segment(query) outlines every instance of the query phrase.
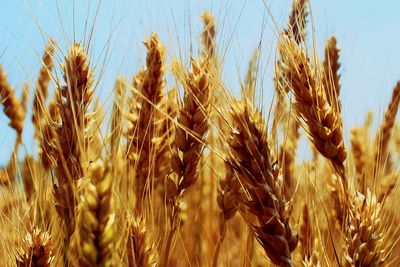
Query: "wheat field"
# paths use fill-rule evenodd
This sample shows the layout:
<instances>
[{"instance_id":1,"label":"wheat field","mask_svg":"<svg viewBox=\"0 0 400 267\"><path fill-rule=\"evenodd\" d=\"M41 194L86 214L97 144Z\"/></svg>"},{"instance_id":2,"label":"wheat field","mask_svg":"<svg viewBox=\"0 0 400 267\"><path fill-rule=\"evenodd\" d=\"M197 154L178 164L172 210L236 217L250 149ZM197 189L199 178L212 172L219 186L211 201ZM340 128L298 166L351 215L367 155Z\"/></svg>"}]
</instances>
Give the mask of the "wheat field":
<instances>
[{"instance_id":1,"label":"wheat field","mask_svg":"<svg viewBox=\"0 0 400 267\"><path fill-rule=\"evenodd\" d=\"M253 55L242 68L247 68L246 76L239 82L240 94L233 93L222 77L223 56L218 46L219 23L210 10L198 15L200 52L187 51L191 58L188 65L179 58L167 60L169 48L154 31L144 38L145 62L132 77L118 76L108 98L112 105L111 109L105 108L96 91L99 79L87 39L73 41L65 52L56 39L48 38L34 85L12 85L8 78L7 69L0 64L0 101L9 126L17 134L8 164L0 169L0 266L137 266L213 266L344 266L349 267L400 266L400 216L397 209L400 198L398 186L400 150L400 125L396 118L400 100L400 81L389 81L393 86L392 95L383 112L367 113L363 125L353 125L348 132L344 129L341 98L341 54L340 41L332 34L319 54L310 42L312 14L308 0L294 0L286 25L277 30L277 51L273 55L273 98L263 105L258 101L262 94L257 88L260 77L260 49L255 49ZM23 131L32 126L36 149L32 152L25 149ZM306 144L306 152L298 149L302 138ZM374 114L379 123L378 127L372 127ZM14 86L22 87L21 97ZM307 152L311 157L299 157Z\"/></svg>"}]
</instances>

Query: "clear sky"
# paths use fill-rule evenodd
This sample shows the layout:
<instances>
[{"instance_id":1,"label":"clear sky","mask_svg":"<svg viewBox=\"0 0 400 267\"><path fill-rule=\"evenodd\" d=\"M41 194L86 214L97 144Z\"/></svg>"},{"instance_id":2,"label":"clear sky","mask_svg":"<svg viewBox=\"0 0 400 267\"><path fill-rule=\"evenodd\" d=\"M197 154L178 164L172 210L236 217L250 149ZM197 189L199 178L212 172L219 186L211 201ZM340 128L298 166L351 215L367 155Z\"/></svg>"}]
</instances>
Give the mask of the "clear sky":
<instances>
[{"instance_id":1,"label":"clear sky","mask_svg":"<svg viewBox=\"0 0 400 267\"><path fill-rule=\"evenodd\" d=\"M247 63L254 49L261 43L261 66L263 70L262 81L258 87L264 91L262 101L268 107L271 101L273 59L276 52L276 27L282 28L285 24L291 7L291 0L233 0L229 1L217 0L160 0L105 0L101 2L97 0L0 0L0 62L8 74L10 82L20 95L21 85L25 82L34 87L40 66L40 60L47 37L55 37L63 53L72 42L74 34L79 41L85 28L90 28L96 17L91 48L91 63L97 65L96 72L98 76L105 64L105 70L97 90L101 100L109 106L111 89L117 73L131 78L145 60L145 49L142 43L143 39L154 31L158 33L162 42L167 46L168 60L178 57L187 62L190 48L196 53L198 45L198 36L203 26L199 17L204 10L210 9L218 20L218 46L219 54L224 61L223 77L227 87L237 92L239 77L243 77L247 67ZM400 0L311 0L312 13L311 20L315 32L309 27L310 38L314 37L317 50L321 56L325 41L331 34L335 34L341 47L342 99L345 128L362 122L367 111L373 109L378 117L390 98L392 88L400 76L400 17L398 11L400 7ZM7 127L7 118L0 112L0 165L6 163L13 145L15 135L13 131ZM33 130L28 118L24 138L26 150L31 153L36 145L32 140ZM62 55L59 50L58 60L62 61Z\"/></svg>"}]
</instances>

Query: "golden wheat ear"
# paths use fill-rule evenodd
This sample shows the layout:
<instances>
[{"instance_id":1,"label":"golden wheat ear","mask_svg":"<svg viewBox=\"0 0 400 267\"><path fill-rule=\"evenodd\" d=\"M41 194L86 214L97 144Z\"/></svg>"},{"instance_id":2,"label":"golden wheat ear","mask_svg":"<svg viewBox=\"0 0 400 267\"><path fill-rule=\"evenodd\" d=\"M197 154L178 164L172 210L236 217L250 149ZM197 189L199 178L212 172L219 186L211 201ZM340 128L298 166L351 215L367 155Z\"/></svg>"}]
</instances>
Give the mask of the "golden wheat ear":
<instances>
[{"instance_id":1,"label":"golden wheat ear","mask_svg":"<svg viewBox=\"0 0 400 267\"><path fill-rule=\"evenodd\" d=\"M294 95L295 100L294 107L299 121L304 121L310 140L319 152L330 161L342 180L344 187L347 188L348 184L345 172L345 167L344 162L347 156L347 152L344 144L341 117L337 110L330 105L324 92L323 84L316 78L316 69L311 64L304 50L291 39L284 36L282 36L279 46L280 53L284 64L284 75L286 81Z\"/></svg>"},{"instance_id":2,"label":"golden wheat ear","mask_svg":"<svg viewBox=\"0 0 400 267\"><path fill-rule=\"evenodd\" d=\"M389 146L393 131L399 106L400 100L400 80L395 86L393 90L391 99L389 104L387 108L381 125L375 136L375 142L374 161L374 173L381 174L379 173L387 174L391 172L393 168L391 161L391 156L389 152ZM378 168L382 168L383 171L378 170Z\"/></svg>"},{"instance_id":3,"label":"golden wheat ear","mask_svg":"<svg viewBox=\"0 0 400 267\"><path fill-rule=\"evenodd\" d=\"M53 253L53 249L50 236L47 232L43 232L38 229L34 229L27 234L24 240L22 247L19 248L17 259L16 261L17 267L31 267L35 266L46 267L50 267L54 259Z\"/></svg>"},{"instance_id":4,"label":"golden wheat ear","mask_svg":"<svg viewBox=\"0 0 400 267\"><path fill-rule=\"evenodd\" d=\"M386 259L390 250L388 248L392 245L385 242L384 237L385 230L381 223L382 211L382 207L373 194L368 189L366 195L360 194L355 195L352 202L351 208L349 212L348 225L346 229L346 237L344 260L344 266L348 267L353 266L382 266Z\"/></svg>"},{"instance_id":5,"label":"golden wheat ear","mask_svg":"<svg viewBox=\"0 0 400 267\"><path fill-rule=\"evenodd\" d=\"M289 17L288 24L288 29L285 30L284 33L294 38L295 42L299 44L305 41L305 30L307 21L308 11L308 4L309 0L294 0L292 5L292 9Z\"/></svg>"},{"instance_id":6,"label":"golden wheat ear","mask_svg":"<svg viewBox=\"0 0 400 267\"><path fill-rule=\"evenodd\" d=\"M146 40L145 44L148 50L146 60L146 69L138 72L134 79L133 85L135 89L130 103L135 109L131 110L130 119L130 126L127 134L128 138L127 151L130 168L134 169L132 178L135 184L136 208L138 213L142 213L142 207L146 200L153 185L153 180L155 169L153 162L155 153L159 148L154 144L154 140L158 137L157 127L158 110L161 104L163 96L163 89L165 85L164 74L165 76L165 68L164 64L165 58L165 48L159 41L157 34L153 33L150 39Z\"/></svg>"},{"instance_id":7,"label":"golden wheat ear","mask_svg":"<svg viewBox=\"0 0 400 267\"><path fill-rule=\"evenodd\" d=\"M16 95L14 90L8 82L7 76L2 66L0 64L0 102L4 107L4 112L6 116L10 119L9 125L16 131L19 136L21 136L24 125L24 119L25 113L20 101Z\"/></svg>"},{"instance_id":8,"label":"golden wheat ear","mask_svg":"<svg viewBox=\"0 0 400 267\"><path fill-rule=\"evenodd\" d=\"M162 250L161 257L160 266L167 266L169 261L171 245L177 229L179 229L179 224L181 208L181 200L185 191L195 183L199 172L198 167L205 144L206 135L209 129L208 118L210 86L208 72L210 68L211 61L207 60L199 63L193 60L191 62L192 68L191 72L183 70L181 66L176 65L176 73L183 84L184 92L183 106L179 109L175 134L175 138L173 146L173 152L171 160L171 166L176 176L169 176L166 180L166 197L168 207L171 209L169 216L170 222L168 234Z\"/></svg>"},{"instance_id":9,"label":"golden wheat ear","mask_svg":"<svg viewBox=\"0 0 400 267\"><path fill-rule=\"evenodd\" d=\"M51 116L58 121L48 125L48 130L50 141L45 147L51 156L49 159L54 166L55 179L53 187L57 213L63 224L62 228L64 236L64 263L68 265L68 260L70 240L72 235L75 231L76 223L76 210L79 199L77 193L77 184L83 178L85 174L88 144L92 138L88 129L92 123L89 111L93 94L93 78L86 52L80 44L75 43L69 50L62 67L65 86L58 85L56 95L57 101L49 111Z\"/></svg>"},{"instance_id":10,"label":"golden wheat ear","mask_svg":"<svg viewBox=\"0 0 400 267\"><path fill-rule=\"evenodd\" d=\"M79 212L80 220L79 228L81 255L79 262L79 266L111 266L114 264L113 257L113 252L114 238L116 231L114 204L112 198L113 174L108 166L106 169L101 161L97 161L91 164L87 176L88 180L83 194Z\"/></svg>"},{"instance_id":11,"label":"golden wheat ear","mask_svg":"<svg viewBox=\"0 0 400 267\"><path fill-rule=\"evenodd\" d=\"M150 235L146 230L146 226L145 222L143 218L135 218L131 215L128 220L129 235L127 244L128 266L131 267L150 267L155 265L157 257L151 242Z\"/></svg>"},{"instance_id":12,"label":"golden wheat ear","mask_svg":"<svg viewBox=\"0 0 400 267\"><path fill-rule=\"evenodd\" d=\"M40 133L43 129L43 124L46 123L45 116L44 117L45 102L48 96L48 87L52 77L51 75L54 65L53 58L55 51L55 42L52 38L48 43L45 48L45 52L42 58L42 66L40 70L38 79L34 95L31 120L34 126L35 130L35 136L40 142L41 135Z\"/></svg>"},{"instance_id":13,"label":"golden wheat ear","mask_svg":"<svg viewBox=\"0 0 400 267\"><path fill-rule=\"evenodd\" d=\"M232 105L230 113L232 118L233 124L229 134L229 146L228 161L238 176L241 183L246 193L237 195L236 198L241 207L241 213L252 228L255 237L262 246L269 259L275 264L279 266L293 266L291 252L296 248L298 240L297 236L293 234L288 218L285 207L285 201L281 193L281 186L277 179L277 171L273 169L267 141L266 126L264 121L260 112L254 110L243 101L234 101Z\"/></svg>"}]
</instances>

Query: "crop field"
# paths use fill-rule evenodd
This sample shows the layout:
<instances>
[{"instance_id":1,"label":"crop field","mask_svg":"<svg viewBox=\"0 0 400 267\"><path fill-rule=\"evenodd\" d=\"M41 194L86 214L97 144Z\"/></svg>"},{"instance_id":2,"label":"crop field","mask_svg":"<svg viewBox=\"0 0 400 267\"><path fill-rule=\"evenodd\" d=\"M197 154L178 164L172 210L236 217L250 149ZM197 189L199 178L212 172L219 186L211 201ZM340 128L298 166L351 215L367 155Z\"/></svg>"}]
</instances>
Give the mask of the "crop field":
<instances>
[{"instance_id":1,"label":"crop field","mask_svg":"<svg viewBox=\"0 0 400 267\"><path fill-rule=\"evenodd\" d=\"M398 185L400 154L400 125L397 116L400 100L400 80L385 81L389 94L380 101L380 108L362 114L363 122L347 126L345 122L356 110L356 102L366 101L364 94L350 100L341 79L347 68L342 59L342 52L348 48L332 33L322 47L316 46L316 27L311 0L294 0L282 22L268 8L268 1L260 1L260 6L264 8L265 26L274 32L273 44L262 43L250 48L245 41L240 49L230 44L247 37L229 34L241 21L229 21L222 11L211 7L198 14L189 14L198 25L182 32L180 25L171 25L170 40L163 32L149 31L140 40L141 59L124 57L121 69L130 66L128 75L114 68L113 55L118 55L118 42L95 42L103 29L94 28L102 19L101 12L105 7L92 0L90 8L94 15L83 22L83 34L59 26L63 38L54 38L33 14L45 43L34 67L26 64L22 54L14 64L9 64L11 45L0 51L0 137L2 165L0 171L0 266L36 267L43 266L159 267L178 266L305 266L339 266L352 267L400 266L400 190ZM245 50L252 55L246 60L234 63L227 57L229 49ZM27 82L16 83L15 65L31 77ZM61 3L57 17L68 26L72 20L62 12ZM5 27L13 22L0 20L0 26ZM227 14L233 4L226 0ZM106 30L111 40L115 30ZM171 40L179 40L177 49ZM116 33L123 23L116 23ZM176 1L165 6L172 9Z\"/></svg>"}]
</instances>

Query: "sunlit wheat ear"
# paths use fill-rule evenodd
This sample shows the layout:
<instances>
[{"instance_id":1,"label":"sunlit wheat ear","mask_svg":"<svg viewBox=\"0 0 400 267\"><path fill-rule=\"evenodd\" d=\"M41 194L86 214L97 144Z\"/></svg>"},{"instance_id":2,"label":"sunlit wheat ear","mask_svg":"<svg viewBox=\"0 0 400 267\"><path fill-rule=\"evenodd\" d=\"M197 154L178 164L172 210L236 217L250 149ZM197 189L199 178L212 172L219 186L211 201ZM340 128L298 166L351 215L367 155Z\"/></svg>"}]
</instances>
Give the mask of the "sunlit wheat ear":
<instances>
[{"instance_id":1,"label":"sunlit wheat ear","mask_svg":"<svg viewBox=\"0 0 400 267\"><path fill-rule=\"evenodd\" d=\"M307 19L308 13L308 0L294 0L292 5L292 9L289 17L288 24L288 29L285 30L285 34L286 34L293 37L298 44L299 44L304 41L305 41L305 30Z\"/></svg>"},{"instance_id":2,"label":"sunlit wheat ear","mask_svg":"<svg viewBox=\"0 0 400 267\"><path fill-rule=\"evenodd\" d=\"M358 194L354 196L349 213L348 224L346 231L346 250L344 256L344 266L382 266L386 259L389 248L392 244L388 244L384 239L384 227L381 222L382 212L382 207L380 203L379 204L374 196L368 189L366 195Z\"/></svg>"},{"instance_id":3,"label":"sunlit wheat ear","mask_svg":"<svg viewBox=\"0 0 400 267\"><path fill-rule=\"evenodd\" d=\"M356 174L356 178L360 192L365 193L366 191L366 182L365 175L367 160L367 144L363 132L363 128L351 128L350 143L351 141L351 149L354 161L355 168Z\"/></svg>"},{"instance_id":4,"label":"sunlit wheat ear","mask_svg":"<svg viewBox=\"0 0 400 267\"><path fill-rule=\"evenodd\" d=\"M49 125L50 129L54 134L50 149L50 153L54 155L55 163L55 175L54 194L56 202L56 209L58 214L63 221L65 239L64 246L65 256L69 245L69 241L71 236L75 230L76 208L78 200L77 191L77 182L85 175L85 164L87 145L90 139L88 128L91 122L89 118L89 109L93 93L92 85L93 81L93 77L85 51L80 44L75 43L70 49L62 67L65 84L64 86L59 85L57 93L57 110L60 120L53 125Z\"/></svg>"},{"instance_id":5,"label":"sunlit wheat ear","mask_svg":"<svg viewBox=\"0 0 400 267\"><path fill-rule=\"evenodd\" d=\"M316 70L311 64L304 50L299 46L292 39L282 36L279 46L279 50L281 55L284 66L285 79L294 95L294 107L299 121L303 121L307 132L311 141L320 153L330 161L337 172L341 176L344 186L347 187L347 181L345 177L345 169L344 162L347 156L347 153L344 145L341 118L336 109L329 105L323 88L323 84L317 79Z\"/></svg>"},{"instance_id":6,"label":"sunlit wheat ear","mask_svg":"<svg viewBox=\"0 0 400 267\"><path fill-rule=\"evenodd\" d=\"M289 84L285 81L282 58L280 55L276 62L274 76L274 86L276 97L274 109L273 113L274 113L270 138L273 143L277 142L278 125L283 123L282 127L287 127L286 121L291 119L291 113L289 113L287 100L285 99L284 94L290 91ZM293 38L298 45L301 45L305 40L307 18L309 14L308 9L308 0L293 0L292 8L286 28L283 32L284 34Z\"/></svg>"},{"instance_id":7,"label":"sunlit wheat ear","mask_svg":"<svg viewBox=\"0 0 400 267\"><path fill-rule=\"evenodd\" d=\"M101 161L97 161L91 165L87 175L87 179L81 201L79 211L79 228L81 256L79 259L80 266L113 266L113 248L114 238L117 230L115 221L114 204L112 198L113 178L113 174L109 168L105 168Z\"/></svg>"},{"instance_id":8,"label":"sunlit wheat ear","mask_svg":"<svg viewBox=\"0 0 400 267\"><path fill-rule=\"evenodd\" d=\"M296 157L296 152L300 136L299 129L299 123L296 119L291 119L288 124L287 131L287 135L285 136L279 151L278 157L280 162L283 176L283 193L286 200L290 200L293 196L296 183L296 180L294 176L295 163Z\"/></svg>"},{"instance_id":9,"label":"sunlit wheat ear","mask_svg":"<svg viewBox=\"0 0 400 267\"><path fill-rule=\"evenodd\" d=\"M201 36L201 40L204 47L203 56L205 58L211 58L215 56L216 51L216 43L215 39L216 35L216 23L215 19L212 14L208 11L206 11L202 14L201 18L203 22L204 26L204 28L203 32Z\"/></svg>"},{"instance_id":10,"label":"sunlit wheat ear","mask_svg":"<svg viewBox=\"0 0 400 267\"><path fill-rule=\"evenodd\" d=\"M42 59L42 66L40 70L38 79L34 95L32 110L32 115L31 119L33 124L35 128L35 137L40 139L41 135L40 133L43 129L43 124L46 122L44 112L45 106L45 102L48 96L48 87L52 77L51 73L54 66L53 58L55 50L54 48L55 44L55 41L51 39L47 44L45 48L45 52Z\"/></svg>"},{"instance_id":11,"label":"sunlit wheat ear","mask_svg":"<svg viewBox=\"0 0 400 267\"><path fill-rule=\"evenodd\" d=\"M24 125L24 111L20 101L16 95L14 90L8 82L6 73L0 64L0 102L4 107L4 111L5 115L9 118L9 125L16 131L18 135L21 135Z\"/></svg>"},{"instance_id":12,"label":"sunlit wheat ear","mask_svg":"<svg viewBox=\"0 0 400 267\"><path fill-rule=\"evenodd\" d=\"M394 126L396 121L396 116L398 111L400 100L400 80L395 86L393 90L392 96L389 104L385 112L383 120L381 125L376 134L374 142L375 142L374 159L374 173L381 174L387 174L391 172L393 168L392 163L392 158L390 152L389 146L393 131Z\"/></svg>"},{"instance_id":13,"label":"sunlit wheat ear","mask_svg":"<svg viewBox=\"0 0 400 267\"><path fill-rule=\"evenodd\" d=\"M242 90L242 98L247 98L250 103L254 104L257 78L258 70L258 64L260 52L257 48L253 53L253 54L248 64L248 66L244 83Z\"/></svg>"},{"instance_id":14,"label":"sunlit wheat ear","mask_svg":"<svg viewBox=\"0 0 400 267\"><path fill-rule=\"evenodd\" d=\"M127 87L127 84L123 77L117 77L114 87L114 94L113 110L111 116L110 143L110 147L112 155L116 157L119 151L120 143L122 135L124 123L123 125L123 118L125 111L126 113L125 106L125 99Z\"/></svg>"},{"instance_id":15,"label":"sunlit wheat ear","mask_svg":"<svg viewBox=\"0 0 400 267\"><path fill-rule=\"evenodd\" d=\"M183 70L180 65L176 65L175 73L182 84L184 88L184 94L183 105L178 112L176 129L175 130L175 138L173 146L173 152L171 160L171 166L176 176L169 176L166 180L166 192L167 204L171 210L169 216L170 222L169 231L161 257L161 266L167 266L172 242L179 225L181 206L181 199L185 191L195 183L198 176L198 166L204 146L207 132L209 127L208 122L209 98L210 91L209 84L209 65L212 62L207 60L201 63L191 60L192 69L189 71Z\"/></svg>"},{"instance_id":16,"label":"sunlit wheat ear","mask_svg":"<svg viewBox=\"0 0 400 267\"><path fill-rule=\"evenodd\" d=\"M16 263L18 267L50 267L54 259L53 253L53 249L50 235L46 232L41 231L38 229L34 229L26 235L21 247L19 248Z\"/></svg>"},{"instance_id":17,"label":"sunlit wheat ear","mask_svg":"<svg viewBox=\"0 0 400 267\"><path fill-rule=\"evenodd\" d=\"M278 181L277 176L277 171L273 169L267 142L266 126L261 113L255 110L244 102L235 101L232 104L230 113L232 118L233 124L229 134L229 162L239 177L246 194L241 194L237 196L237 200L242 207L241 213L244 217L251 227L257 240L263 247L266 254L273 263L279 266L293 266L291 253L297 246L298 238L294 235L290 226L285 207L285 201L281 193L281 186Z\"/></svg>"},{"instance_id":18,"label":"sunlit wheat ear","mask_svg":"<svg viewBox=\"0 0 400 267\"><path fill-rule=\"evenodd\" d=\"M327 100L330 106L335 107L340 113L341 107L339 99L340 91L340 78L339 69L341 65L339 62L339 53L340 51L337 45L337 41L334 35L326 41L326 44L324 54L323 69L322 78L323 86Z\"/></svg>"},{"instance_id":19,"label":"sunlit wheat ear","mask_svg":"<svg viewBox=\"0 0 400 267\"><path fill-rule=\"evenodd\" d=\"M143 218L134 218L133 216L129 216L128 221L128 227L129 235L127 244L128 264L129 267L148 267L152 266L156 263L157 257L154 251L153 245L151 242L150 233L146 231L146 226L145 222Z\"/></svg>"},{"instance_id":20,"label":"sunlit wheat ear","mask_svg":"<svg viewBox=\"0 0 400 267\"><path fill-rule=\"evenodd\" d=\"M153 33L151 38L144 42L148 50L146 60L146 69L141 71L135 76L133 84L135 89L130 105L136 105L135 114L131 114L130 126L128 130L128 156L130 159L130 165L135 168L134 180L135 188L135 193L137 200L136 207L139 213L142 208L143 200L147 194L146 192L151 185L150 181L154 173L154 166L152 162L156 148L153 142L153 138L157 138L156 122L157 118L156 114L162 100L163 95L162 91L165 85L164 77L165 71L164 63L165 57L165 47L159 42L157 34Z\"/></svg>"}]
</instances>

